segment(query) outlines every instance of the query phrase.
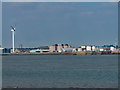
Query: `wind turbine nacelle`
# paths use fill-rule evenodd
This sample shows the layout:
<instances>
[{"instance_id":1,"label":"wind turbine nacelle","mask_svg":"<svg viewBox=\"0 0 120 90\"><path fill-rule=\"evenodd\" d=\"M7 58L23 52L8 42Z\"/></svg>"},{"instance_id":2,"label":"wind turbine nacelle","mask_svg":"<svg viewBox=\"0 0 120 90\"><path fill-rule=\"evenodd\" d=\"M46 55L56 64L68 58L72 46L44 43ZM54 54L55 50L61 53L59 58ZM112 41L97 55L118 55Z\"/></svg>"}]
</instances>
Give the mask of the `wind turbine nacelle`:
<instances>
[{"instance_id":1,"label":"wind turbine nacelle","mask_svg":"<svg viewBox=\"0 0 120 90\"><path fill-rule=\"evenodd\" d=\"M13 31L11 32L15 31L15 28L10 30Z\"/></svg>"}]
</instances>

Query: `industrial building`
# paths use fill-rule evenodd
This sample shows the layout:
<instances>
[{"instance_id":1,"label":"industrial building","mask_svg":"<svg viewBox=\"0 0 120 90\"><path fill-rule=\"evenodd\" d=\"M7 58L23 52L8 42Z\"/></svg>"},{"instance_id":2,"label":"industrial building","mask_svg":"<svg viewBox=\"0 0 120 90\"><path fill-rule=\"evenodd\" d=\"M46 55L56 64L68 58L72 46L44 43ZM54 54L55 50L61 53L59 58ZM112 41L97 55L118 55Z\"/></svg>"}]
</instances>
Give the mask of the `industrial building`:
<instances>
[{"instance_id":1,"label":"industrial building","mask_svg":"<svg viewBox=\"0 0 120 90\"><path fill-rule=\"evenodd\" d=\"M57 44L49 46L49 51L52 52L63 52L69 49L70 50L71 48L72 50L71 45L65 44Z\"/></svg>"},{"instance_id":2,"label":"industrial building","mask_svg":"<svg viewBox=\"0 0 120 90\"><path fill-rule=\"evenodd\" d=\"M56 46L55 45L51 45L50 47L49 45L49 51L51 52L55 52L56 50Z\"/></svg>"},{"instance_id":3,"label":"industrial building","mask_svg":"<svg viewBox=\"0 0 120 90\"><path fill-rule=\"evenodd\" d=\"M85 45L83 46L81 46L78 51L95 51L96 49L95 45L91 46L93 45L87 45L89 46ZM81 49L80 50L80 48L81 48Z\"/></svg>"},{"instance_id":4,"label":"industrial building","mask_svg":"<svg viewBox=\"0 0 120 90\"><path fill-rule=\"evenodd\" d=\"M36 50L30 50L30 53L38 53L49 52L49 50L45 49L38 49Z\"/></svg>"},{"instance_id":5,"label":"industrial building","mask_svg":"<svg viewBox=\"0 0 120 90\"><path fill-rule=\"evenodd\" d=\"M0 53L11 53L11 49L7 48L0 48Z\"/></svg>"},{"instance_id":6,"label":"industrial building","mask_svg":"<svg viewBox=\"0 0 120 90\"><path fill-rule=\"evenodd\" d=\"M32 53L38 53L49 52L49 47L47 46L41 46L36 49L33 49L28 52Z\"/></svg>"}]
</instances>

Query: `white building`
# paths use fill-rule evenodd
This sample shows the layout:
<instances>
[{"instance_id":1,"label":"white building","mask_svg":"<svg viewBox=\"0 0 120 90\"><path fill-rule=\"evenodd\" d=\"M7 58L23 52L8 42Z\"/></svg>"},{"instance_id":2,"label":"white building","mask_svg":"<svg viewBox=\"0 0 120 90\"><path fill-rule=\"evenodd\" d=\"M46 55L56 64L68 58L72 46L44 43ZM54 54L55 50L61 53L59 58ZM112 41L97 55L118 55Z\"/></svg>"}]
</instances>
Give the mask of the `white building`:
<instances>
[{"instance_id":1,"label":"white building","mask_svg":"<svg viewBox=\"0 0 120 90\"><path fill-rule=\"evenodd\" d=\"M86 50L88 51L92 51L92 46L86 46Z\"/></svg>"},{"instance_id":2,"label":"white building","mask_svg":"<svg viewBox=\"0 0 120 90\"><path fill-rule=\"evenodd\" d=\"M96 47L94 46L92 46L92 51L96 51Z\"/></svg>"},{"instance_id":3,"label":"white building","mask_svg":"<svg viewBox=\"0 0 120 90\"><path fill-rule=\"evenodd\" d=\"M62 48L63 52L74 52L74 48Z\"/></svg>"},{"instance_id":4,"label":"white building","mask_svg":"<svg viewBox=\"0 0 120 90\"><path fill-rule=\"evenodd\" d=\"M86 51L95 51L96 49L96 47L94 46L86 46Z\"/></svg>"},{"instance_id":5,"label":"white building","mask_svg":"<svg viewBox=\"0 0 120 90\"><path fill-rule=\"evenodd\" d=\"M99 51L104 51L104 49L102 48L100 48Z\"/></svg>"},{"instance_id":6,"label":"white building","mask_svg":"<svg viewBox=\"0 0 120 90\"><path fill-rule=\"evenodd\" d=\"M114 47L110 47L111 52L112 51L116 51L116 48Z\"/></svg>"},{"instance_id":7,"label":"white building","mask_svg":"<svg viewBox=\"0 0 120 90\"><path fill-rule=\"evenodd\" d=\"M30 53L40 53L45 52L49 52L49 50L47 49L38 49L34 50L30 50Z\"/></svg>"},{"instance_id":8,"label":"white building","mask_svg":"<svg viewBox=\"0 0 120 90\"><path fill-rule=\"evenodd\" d=\"M63 52L63 48L59 49L56 51L60 52Z\"/></svg>"},{"instance_id":9,"label":"white building","mask_svg":"<svg viewBox=\"0 0 120 90\"><path fill-rule=\"evenodd\" d=\"M86 51L86 46L81 46L82 51Z\"/></svg>"},{"instance_id":10,"label":"white building","mask_svg":"<svg viewBox=\"0 0 120 90\"><path fill-rule=\"evenodd\" d=\"M86 48L86 46L81 46L81 48Z\"/></svg>"},{"instance_id":11,"label":"white building","mask_svg":"<svg viewBox=\"0 0 120 90\"><path fill-rule=\"evenodd\" d=\"M82 50L82 48L78 48L78 52L81 52Z\"/></svg>"},{"instance_id":12,"label":"white building","mask_svg":"<svg viewBox=\"0 0 120 90\"><path fill-rule=\"evenodd\" d=\"M73 48L72 52L77 52L77 48Z\"/></svg>"},{"instance_id":13,"label":"white building","mask_svg":"<svg viewBox=\"0 0 120 90\"><path fill-rule=\"evenodd\" d=\"M0 50L3 50L5 48L0 48Z\"/></svg>"}]
</instances>

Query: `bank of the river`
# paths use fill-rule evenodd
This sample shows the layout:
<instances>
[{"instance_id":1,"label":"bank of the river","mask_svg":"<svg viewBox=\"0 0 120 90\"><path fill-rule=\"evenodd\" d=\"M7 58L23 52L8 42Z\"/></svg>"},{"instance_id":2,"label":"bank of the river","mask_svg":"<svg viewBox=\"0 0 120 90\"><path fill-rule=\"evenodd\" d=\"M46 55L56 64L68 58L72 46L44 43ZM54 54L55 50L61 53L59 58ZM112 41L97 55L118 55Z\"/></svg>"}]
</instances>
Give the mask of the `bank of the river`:
<instances>
[{"instance_id":1,"label":"bank of the river","mask_svg":"<svg viewBox=\"0 0 120 90\"><path fill-rule=\"evenodd\" d=\"M120 54L120 52L94 52L86 51L83 51L79 52L61 52L63 53L57 52L53 52L39 53L0 53L0 55L102 55L106 54L109 55L116 54Z\"/></svg>"}]
</instances>

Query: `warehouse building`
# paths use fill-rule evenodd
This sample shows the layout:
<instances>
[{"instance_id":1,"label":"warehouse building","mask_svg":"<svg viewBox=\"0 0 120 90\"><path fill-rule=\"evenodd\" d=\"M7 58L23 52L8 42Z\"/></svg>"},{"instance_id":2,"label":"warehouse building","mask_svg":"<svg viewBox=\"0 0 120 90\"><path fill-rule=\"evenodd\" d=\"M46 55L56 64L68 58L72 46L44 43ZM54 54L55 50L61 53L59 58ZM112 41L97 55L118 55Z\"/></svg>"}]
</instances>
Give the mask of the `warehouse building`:
<instances>
[{"instance_id":1,"label":"warehouse building","mask_svg":"<svg viewBox=\"0 0 120 90\"><path fill-rule=\"evenodd\" d=\"M49 52L49 50L43 49L38 49L36 50L30 50L30 53L38 53Z\"/></svg>"},{"instance_id":2,"label":"warehouse building","mask_svg":"<svg viewBox=\"0 0 120 90\"><path fill-rule=\"evenodd\" d=\"M52 52L64 52L63 48L71 48L71 45L65 44L57 44L49 46L49 51Z\"/></svg>"}]
</instances>

